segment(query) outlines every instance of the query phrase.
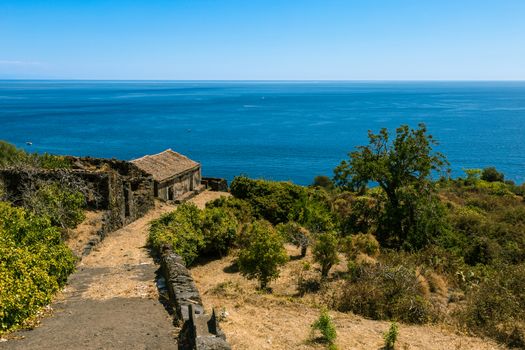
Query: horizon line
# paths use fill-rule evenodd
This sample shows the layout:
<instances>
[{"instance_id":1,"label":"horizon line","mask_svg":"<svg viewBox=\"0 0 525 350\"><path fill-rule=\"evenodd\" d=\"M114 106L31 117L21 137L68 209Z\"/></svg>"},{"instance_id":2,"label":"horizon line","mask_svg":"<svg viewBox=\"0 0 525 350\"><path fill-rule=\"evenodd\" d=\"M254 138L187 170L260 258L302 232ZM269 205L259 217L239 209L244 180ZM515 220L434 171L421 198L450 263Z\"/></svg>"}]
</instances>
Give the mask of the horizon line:
<instances>
[{"instance_id":1,"label":"horizon line","mask_svg":"<svg viewBox=\"0 0 525 350\"><path fill-rule=\"evenodd\" d=\"M525 79L93 79L71 78L0 78L0 81L84 81L131 82L525 82Z\"/></svg>"}]
</instances>

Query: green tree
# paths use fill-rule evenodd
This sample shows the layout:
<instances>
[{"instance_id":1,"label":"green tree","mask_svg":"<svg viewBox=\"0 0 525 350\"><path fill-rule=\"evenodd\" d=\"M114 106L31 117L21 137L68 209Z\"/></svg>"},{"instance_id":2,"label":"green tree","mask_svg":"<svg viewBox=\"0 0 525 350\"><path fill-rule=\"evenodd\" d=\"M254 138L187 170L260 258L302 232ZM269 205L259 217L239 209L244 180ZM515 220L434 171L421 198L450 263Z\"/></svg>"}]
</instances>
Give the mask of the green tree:
<instances>
[{"instance_id":1,"label":"green tree","mask_svg":"<svg viewBox=\"0 0 525 350\"><path fill-rule=\"evenodd\" d=\"M243 237L243 244L238 257L238 264L240 272L249 279L258 279L260 283L260 288L263 290L267 289L268 283L279 276L279 267L287 262L288 257L284 248L282 237L278 234L269 222L262 220L254 222L246 227Z\"/></svg>"},{"instance_id":2,"label":"green tree","mask_svg":"<svg viewBox=\"0 0 525 350\"><path fill-rule=\"evenodd\" d=\"M310 232L299 224L291 221L285 224L280 224L276 226L277 230L286 241L292 243L297 247L301 249L301 257L305 257L310 240Z\"/></svg>"},{"instance_id":3,"label":"green tree","mask_svg":"<svg viewBox=\"0 0 525 350\"><path fill-rule=\"evenodd\" d=\"M420 124L417 129L411 129L406 124L397 129L393 140L385 127L377 135L369 131L369 145L358 147L356 151L349 153L349 160L343 162L334 169L334 180L338 186L343 188L362 189L372 182L376 183L384 192L386 196L386 201L383 215L378 230L378 237L383 244L398 247L404 243L408 235L417 227L425 228L429 225L418 225L418 214L428 201L432 199L435 191L430 178L433 171L442 171L448 163L442 154L433 151L433 146L438 143L428 133L424 124Z\"/></svg>"},{"instance_id":4,"label":"green tree","mask_svg":"<svg viewBox=\"0 0 525 350\"><path fill-rule=\"evenodd\" d=\"M339 260L337 252L338 250L339 240L335 232L325 232L318 235L314 245L312 249L314 260L321 265L321 274L323 278L327 277L330 270L334 264L338 263Z\"/></svg>"}]
</instances>

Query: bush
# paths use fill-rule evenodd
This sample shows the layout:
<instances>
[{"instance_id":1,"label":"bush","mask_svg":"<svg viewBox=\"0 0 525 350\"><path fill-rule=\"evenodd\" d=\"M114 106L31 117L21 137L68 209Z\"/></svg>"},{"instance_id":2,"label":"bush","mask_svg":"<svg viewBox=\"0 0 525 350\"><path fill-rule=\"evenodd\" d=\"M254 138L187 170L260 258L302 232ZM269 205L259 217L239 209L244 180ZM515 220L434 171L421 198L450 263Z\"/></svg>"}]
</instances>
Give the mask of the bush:
<instances>
[{"instance_id":1,"label":"bush","mask_svg":"<svg viewBox=\"0 0 525 350\"><path fill-rule=\"evenodd\" d=\"M0 168L7 167L21 167L42 168L49 169L70 168L72 164L70 160L67 157L51 155L46 153L40 155L36 153L30 154L21 149L16 148L15 146L4 141L0 141Z\"/></svg>"},{"instance_id":2,"label":"bush","mask_svg":"<svg viewBox=\"0 0 525 350\"><path fill-rule=\"evenodd\" d=\"M289 259L283 245L283 239L267 221L256 221L246 227L242 236L243 240L238 258L238 265L242 275L246 276L249 279L258 279L262 290L266 289L269 282L279 276L279 266L283 265Z\"/></svg>"},{"instance_id":3,"label":"bush","mask_svg":"<svg viewBox=\"0 0 525 350\"><path fill-rule=\"evenodd\" d=\"M327 176L320 175L315 177L311 186L314 187L318 187L323 188L327 190L332 190L335 186L332 180Z\"/></svg>"},{"instance_id":4,"label":"bush","mask_svg":"<svg viewBox=\"0 0 525 350\"><path fill-rule=\"evenodd\" d=\"M471 288L466 297L466 307L458 313L460 320L469 328L480 334L489 336L505 342L511 346L525 348L525 264L514 266L506 266L502 268L497 268L478 285Z\"/></svg>"},{"instance_id":5,"label":"bush","mask_svg":"<svg viewBox=\"0 0 525 350\"><path fill-rule=\"evenodd\" d=\"M349 279L341 288L341 295L336 302L336 308L340 311L346 312L350 311L373 319L392 319L410 323L426 323L436 316L432 306L425 296L425 291L421 286L415 270L402 266L390 266L383 264L364 264L355 267Z\"/></svg>"},{"instance_id":6,"label":"bush","mask_svg":"<svg viewBox=\"0 0 525 350\"><path fill-rule=\"evenodd\" d=\"M352 260L356 258L359 254L365 254L371 257L377 257L380 252L380 247L378 242L375 237L371 234L355 234L357 235L352 235L346 238L344 246L345 250L348 260Z\"/></svg>"},{"instance_id":7,"label":"bush","mask_svg":"<svg viewBox=\"0 0 525 350\"><path fill-rule=\"evenodd\" d=\"M85 202L85 198L83 194L59 183L53 182L39 182L35 192L25 191L23 198L24 206L34 212L36 215L48 217L52 225L64 228L74 228L84 220L85 216L84 212Z\"/></svg>"},{"instance_id":8,"label":"bush","mask_svg":"<svg viewBox=\"0 0 525 350\"><path fill-rule=\"evenodd\" d=\"M4 141L0 141L0 168L15 165L22 162L26 160L27 154L22 150L18 149L13 145Z\"/></svg>"},{"instance_id":9,"label":"bush","mask_svg":"<svg viewBox=\"0 0 525 350\"><path fill-rule=\"evenodd\" d=\"M254 214L257 218L266 220L275 225L280 223L284 223L290 220L294 220L293 215L298 202L306 197L306 188L287 182L277 182L261 180L253 180L243 176L238 176L231 182L230 191L234 197L248 201L253 208Z\"/></svg>"},{"instance_id":10,"label":"bush","mask_svg":"<svg viewBox=\"0 0 525 350\"><path fill-rule=\"evenodd\" d=\"M239 222L243 223L247 223L253 221L253 210L251 206L247 201L239 199L234 197L229 197L223 196L207 203L206 204L206 208L222 208L227 210L233 213Z\"/></svg>"},{"instance_id":11,"label":"bush","mask_svg":"<svg viewBox=\"0 0 525 350\"><path fill-rule=\"evenodd\" d=\"M334 344L337 337L336 327L331 318L327 310L323 308L319 317L311 326L313 332L317 330L321 333L321 340L331 345L330 349L335 349Z\"/></svg>"},{"instance_id":12,"label":"bush","mask_svg":"<svg viewBox=\"0 0 525 350\"><path fill-rule=\"evenodd\" d=\"M173 251L182 257L187 265L191 265L199 255L199 253L205 245L204 235L201 228L200 213L199 209L193 204L186 203L179 206L175 211L165 214L156 220L152 221L148 239L150 245L159 253L163 245L167 245L171 247Z\"/></svg>"},{"instance_id":13,"label":"bush","mask_svg":"<svg viewBox=\"0 0 525 350\"><path fill-rule=\"evenodd\" d=\"M23 323L25 319L34 315L39 308L49 303L54 293L65 284L68 276L74 269L75 259L72 253L61 240L61 231L51 225L49 219L37 217L24 209L11 207L8 203L0 203L0 333Z\"/></svg>"},{"instance_id":14,"label":"bush","mask_svg":"<svg viewBox=\"0 0 525 350\"><path fill-rule=\"evenodd\" d=\"M204 239L203 253L216 254L220 256L226 255L236 238L239 224L235 216L231 211L220 208L206 208L202 213L202 219L201 226Z\"/></svg>"},{"instance_id":15,"label":"bush","mask_svg":"<svg viewBox=\"0 0 525 350\"><path fill-rule=\"evenodd\" d=\"M337 235L333 232L328 232L326 233L318 234L315 243L313 247L313 256L315 261L320 264L321 268L321 277L327 277L330 270L333 265L338 263L339 259L337 254L339 241Z\"/></svg>"},{"instance_id":16,"label":"bush","mask_svg":"<svg viewBox=\"0 0 525 350\"><path fill-rule=\"evenodd\" d=\"M504 174L500 172L497 171L495 167L486 167L488 168L484 168L481 174L481 179L486 181L489 182L504 182Z\"/></svg>"}]
</instances>

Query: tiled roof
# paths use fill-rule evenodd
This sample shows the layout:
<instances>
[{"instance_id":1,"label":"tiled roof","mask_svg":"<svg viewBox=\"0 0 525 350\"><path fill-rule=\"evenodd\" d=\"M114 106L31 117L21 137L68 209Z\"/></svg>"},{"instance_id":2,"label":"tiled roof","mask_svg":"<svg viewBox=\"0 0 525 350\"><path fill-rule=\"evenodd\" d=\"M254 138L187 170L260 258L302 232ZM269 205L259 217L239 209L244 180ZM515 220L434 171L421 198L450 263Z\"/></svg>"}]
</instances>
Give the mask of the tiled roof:
<instances>
[{"instance_id":1,"label":"tiled roof","mask_svg":"<svg viewBox=\"0 0 525 350\"><path fill-rule=\"evenodd\" d=\"M147 155L131 161L131 162L144 171L152 175L155 181L161 182L167 179L199 166L200 164L170 149L154 155Z\"/></svg>"}]
</instances>

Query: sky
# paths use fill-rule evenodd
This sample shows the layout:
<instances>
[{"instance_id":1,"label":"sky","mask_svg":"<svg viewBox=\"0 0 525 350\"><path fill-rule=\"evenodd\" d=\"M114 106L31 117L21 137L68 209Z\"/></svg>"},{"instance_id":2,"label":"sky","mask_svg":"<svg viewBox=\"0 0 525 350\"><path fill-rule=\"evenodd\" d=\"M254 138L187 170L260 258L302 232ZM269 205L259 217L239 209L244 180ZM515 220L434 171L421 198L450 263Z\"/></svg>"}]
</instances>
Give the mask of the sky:
<instances>
[{"instance_id":1,"label":"sky","mask_svg":"<svg viewBox=\"0 0 525 350\"><path fill-rule=\"evenodd\" d=\"M525 0L191 0L85 0L81 1L61 0L48 1L0 0L0 79L94 79L201 80L525 80Z\"/></svg>"}]
</instances>

